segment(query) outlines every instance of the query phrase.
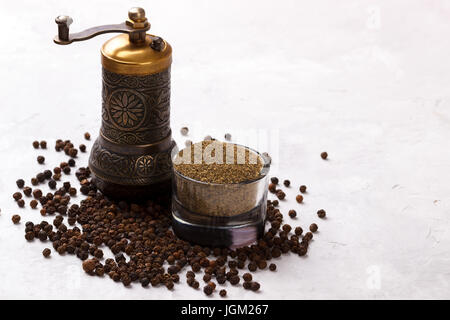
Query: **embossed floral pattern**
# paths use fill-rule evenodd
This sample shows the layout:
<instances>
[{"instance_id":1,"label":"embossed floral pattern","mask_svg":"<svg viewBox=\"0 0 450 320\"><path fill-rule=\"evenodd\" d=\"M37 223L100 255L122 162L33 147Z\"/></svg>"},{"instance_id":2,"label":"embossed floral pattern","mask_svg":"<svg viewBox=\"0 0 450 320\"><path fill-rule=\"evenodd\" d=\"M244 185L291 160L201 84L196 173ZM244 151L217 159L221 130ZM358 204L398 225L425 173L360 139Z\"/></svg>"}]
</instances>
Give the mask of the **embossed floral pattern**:
<instances>
[{"instance_id":1,"label":"embossed floral pattern","mask_svg":"<svg viewBox=\"0 0 450 320\"><path fill-rule=\"evenodd\" d=\"M132 128L138 125L142 120L144 116L145 110L144 104L140 98L136 95L131 92L127 91L120 91L113 94L110 99L110 111L111 117L115 124L123 128Z\"/></svg>"},{"instance_id":2,"label":"embossed floral pattern","mask_svg":"<svg viewBox=\"0 0 450 320\"><path fill-rule=\"evenodd\" d=\"M149 155L147 155L139 158L136 163L138 172L139 173L142 175L146 176L146 175L150 174L153 168L153 157Z\"/></svg>"}]
</instances>

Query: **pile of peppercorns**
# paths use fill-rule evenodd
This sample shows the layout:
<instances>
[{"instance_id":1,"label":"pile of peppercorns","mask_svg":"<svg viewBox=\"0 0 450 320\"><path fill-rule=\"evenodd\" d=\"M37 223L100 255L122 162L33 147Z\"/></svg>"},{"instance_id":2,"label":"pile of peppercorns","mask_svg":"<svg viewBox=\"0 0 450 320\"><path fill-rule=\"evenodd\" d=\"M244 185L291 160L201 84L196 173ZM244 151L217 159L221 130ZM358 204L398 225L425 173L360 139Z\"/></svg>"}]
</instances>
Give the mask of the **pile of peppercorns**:
<instances>
[{"instance_id":1,"label":"pile of peppercorns","mask_svg":"<svg viewBox=\"0 0 450 320\"><path fill-rule=\"evenodd\" d=\"M57 185L61 178L61 173L70 174L78 151L70 141L56 140L55 151L63 151L71 158L52 170L45 170L31 179L31 185L36 186L48 180L48 186L52 191L44 195L40 189L26 186L23 179L19 179L16 183L26 197L34 196L29 205L34 209L41 205L40 215L54 217L52 222L43 221L36 223L29 221L25 223L25 240L30 241L37 239L43 242L51 242L54 249L59 255L76 255L82 262L82 268L89 275L102 277L107 276L116 282L121 282L126 286L138 282L144 287L155 287L164 286L171 291L180 280L180 273L187 268L186 277L187 284L194 289L199 289L200 284L196 277L198 273L203 273L203 292L208 296L213 294L217 285L230 284L236 287L243 280L242 287L247 290L258 291L261 285L253 279L252 272L267 269L275 272L278 266L270 261L290 252L299 256L306 255L310 242L318 228L316 224L312 224L304 235L301 227L294 228L283 222L283 215L277 207L280 201L286 197L285 193L277 188L278 178L272 176L269 191L276 194L279 200L267 200L267 222L269 226L263 237L254 244L233 250L226 248L212 248L193 245L176 237L171 229L171 214L169 206L149 200L144 204L112 201L99 192L91 182L89 168L80 167L75 174L80 184L79 191L87 197L78 204L71 204L71 198L77 194L77 189L66 181L57 190ZM13 197L20 207L24 207L25 203L21 192L14 192ZM104 258L104 248L109 248L115 258ZM47 143L34 141L33 148L46 148ZM12 215L13 223L20 224L20 215ZM51 249L45 248L42 253L47 259L51 254ZM296 218L296 211L292 209L288 212L291 218ZM325 218L325 212L322 208L317 214L321 218ZM224 298L227 294L225 289L221 289L218 294ZM78 149L84 153L87 146L81 144ZM290 187L290 180L284 180L284 187ZM301 186L299 191L306 194L306 186ZM90 135L86 133L84 138L89 139Z\"/></svg>"}]
</instances>

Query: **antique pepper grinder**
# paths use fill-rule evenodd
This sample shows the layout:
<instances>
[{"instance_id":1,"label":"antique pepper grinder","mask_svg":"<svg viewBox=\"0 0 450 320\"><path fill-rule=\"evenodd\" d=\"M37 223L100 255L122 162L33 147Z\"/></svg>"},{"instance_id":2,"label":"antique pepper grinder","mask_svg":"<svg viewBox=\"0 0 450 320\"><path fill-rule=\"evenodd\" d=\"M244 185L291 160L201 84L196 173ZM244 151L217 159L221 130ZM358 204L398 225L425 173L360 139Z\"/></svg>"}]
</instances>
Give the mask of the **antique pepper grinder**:
<instances>
[{"instance_id":1,"label":"antique pepper grinder","mask_svg":"<svg viewBox=\"0 0 450 320\"><path fill-rule=\"evenodd\" d=\"M128 18L124 23L93 27L78 33L69 33L69 25L73 22L69 16L58 16L55 20L58 25L58 35L54 38L54 42L61 45L69 44L75 41L83 41L104 33L122 33L105 42L101 49L102 75L102 123L99 136L95 142L90 153L89 164L95 185L106 195L117 198L145 198L160 193L170 194L171 166L172 166L170 153L175 144L171 137L170 120L170 70L172 58L172 48L164 39L146 33L151 27L142 8L131 8L128 13Z\"/></svg>"}]
</instances>

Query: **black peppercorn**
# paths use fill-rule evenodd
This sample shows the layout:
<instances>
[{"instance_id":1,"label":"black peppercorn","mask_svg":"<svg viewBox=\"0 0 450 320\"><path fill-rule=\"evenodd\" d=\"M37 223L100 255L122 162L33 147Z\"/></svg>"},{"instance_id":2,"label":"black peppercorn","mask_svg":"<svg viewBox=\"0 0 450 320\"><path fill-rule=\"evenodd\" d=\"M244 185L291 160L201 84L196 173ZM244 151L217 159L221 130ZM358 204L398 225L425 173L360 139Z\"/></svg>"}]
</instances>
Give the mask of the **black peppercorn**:
<instances>
[{"instance_id":1,"label":"black peppercorn","mask_svg":"<svg viewBox=\"0 0 450 320\"><path fill-rule=\"evenodd\" d=\"M225 289L221 289L223 290L220 290L219 294L221 297L225 297L227 295L227 291Z\"/></svg>"},{"instance_id":2,"label":"black peppercorn","mask_svg":"<svg viewBox=\"0 0 450 320\"><path fill-rule=\"evenodd\" d=\"M45 180L45 176L44 173L38 173L36 176L36 177L39 182L43 182Z\"/></svg>"},{"instance_id":3,"label":"black peppercorn","mask_svg":"<svg viewBox=\"0 0 450 320\"><path fill-rule=\"evenodd\" d=\"M276 185L272 183L270 183L268 187L268 189L271 193L275 193L276 189Z\"/></svg>"},{"instance_id":4,"label":"black peppercorn","mask_svg":"<svg viewBox=\"0 0 450 320\"><path fill-rule=\"evenodd\" d=\"M86 273L91 274L94 270L96 266L96 261L92 259L87 259L89 260L85 260L82 264L83 269Z\"/></svg>"},{"instance_id":5,"label":"black peppercorn","mask_svg":"<svg viewBox=\"0 0 450 320\"><path fill-rule=\"evenodd\" d=\"M283 184L285 185L283 186L289 187L290 185L290 180L284 180Z\"/></svg>"},{"instance_id":6,"label":"black peppercorn","mask_svg":"<svg viewBox=\"0 0 450 320\"><path fill-rule=\"evenodd\" d=\"M42 241L48 240L47 239L47 234L44 230L40 230L42 231L39 231L38 236L38 238Z\"/></svg>"},{"instance_id":7,"label":"black peppercorn","mask_svg":"<svg viewBox=\"0 0 450 320\"><path fill-rule=\"evenodd\" d=\"M291 209L288 213L290 218L295 218L297 214L295 210Z\"/></svg>"},{"instance_id":8,"label":"black peppercorn","mask_svg":"<svg viewBox=\"0 0 450 320\"><path fill-rule=\"evenodd\" d=\"M46 258L50 256L51 252L52 251L48 248L45 248L42 253L45 258L46 256Z\"/></svg>"},{"instance_id":9,"label":"black peppercorn","mask_svg":"<svg viewBox=\"0 0 450 320\"><path fill-rule=\"evenodd\" d=\"M30 201L30 206L33 210L34 209L37 207L38 204L38 201L34 199Z\"/></svg>"},{"instance_id":10,"label":"black peppercorn","mask_svg":"<svg viewBox=\"0 0 450 320\"><path fill-rule=\"evenodd\" d=\"M79 147L80 151L84 153L85 151L86 153L86 145L82 144L80 144Z\"/></svg>"},{"instance_id":11,"label":"black peppercorn","mask_svg":"<svg viewBox=\"0 0 450 320\"><path fill-rule=\"evenodd\" d=\"M49 188L50 186L50 189L56 189L56 185L57 185L56 181L52 179L52 181L51 179L48 183Z\"/></svg>"},{"instance_id":12,"label":"black peppercorn","mask_svg":"<svg viewBox=\"0 0 450 320\"><path fill-rule=\"evenodd\" d=\"M149 283L150 285L150 280L146 277L145 277L141 279L140 282L143 288L144 287L148 287Z\"/></svg>"},{"instance_id":13,"label":"black peppercorn","mask_svg":"<svg viewBox=\"0 0 450 320\"><path fill-rule=\"evenodd\" d=\"M277 185L279 183L279 179L276 177L271 177L271 179L270 179L273 184Z\"/></svg>"},{"instance_id":14,"label":"black peppercorn","mask_svg":"<svg viewBox=\"0 0 450 320\"><path fill-rule=\"evenodd\" d=\"M27 241L31 241L33 240L35 236L33 231L28 231L27 233L26 231L25 238Z\"/></svg>"},{"instance_id":15,"label":"black peppercorn","mask_svg":"<svg viewBox=\"0 0 450 320\"><path fill-rule=\"evenodd\" d=\"M260 288L260 284L257 282L251 282L251 290L254 291L258 291Z\"/></svg>"},{"instance_id":16,"label":"black peppercorn","mask_svg":"<svg viewBox=\"0 0 450 320\"><path fill-rule=\"evenodd\" d=\"M325 160L325 158L326 160L328 156L327 152L322 152L320 156L321 156L321 158Z\"/></svg>"},{"instance_id":17,"label":"black peppercorn","mask_svg":"<svg viewBox=\"0 0 450 320\"><path fill-rule=\"evenodd\" d=\"M318 228L317 224L313 223L314 224L311 224L309 228L311 232L315 232L319 229Z\"/></svg>"},{"instance_id":18,"label":"black peppercorn","mask_svg":"<svg viewBox=\"0 0 450 320\"><path fill-rule=\"evenodd\" d=\"M32 191L34 192L32 193L34 198L37 199L41 198L42 196L43 195L41 190L40 189L36 189Z\"/></svg>"},{"instance_id":19,"label":"black peppercorn","mask_svg":"<svg viewBox=\"0 0 450 320\"><path fill-rule=\"evenodd\" d=\"M299 195L296 196L296 200L298 203L302 203L303 201L303 196L299 194Z\"/></svg>"},{"instance_id":20,"label":"black peppercorn","mask_svg":"<svg viewBox=\"0 0 450 320\"><path fill-rule=\"evenodd\" d=\"M17 187L19 188L23 188L24 186L25 181L22 179L18 179L16 182Z\"/></svg>"},{"instance_id":21,"label":"black peppercorn","mask_svg":"<svg viewBox=\"0 0 450 320\"><path fill-rule=\"evenodd\" d=\"M210 285L206 285L203 289L204 293L209 296L210 295L213 293L213 289Z\"/></svg>"},{"instance_id":22,"label":"black peppercorn","mask_svg":"<svg viewBox=\"0 0 450 320\"><path fill-rule=\"evenodd\" d=\"M18 201L18 200L22 198L22 194L19 192L15 192L13 195L14 200Z\"/></svg>"},{"instance_id":23,"label":"black peppercorn","mask_svg":"<svg viewBox=\"0 0 450 320\"><path fill-rule=\"evenodd\" d=\"M78 150L74 148L70 148L68 154L69 152L69 156L73 158L77 156Z\"/></svg>"},{"instance_id":24,"label":"black peppercorn","mask_svg":"<svg viewBox=\"0 0 450 320\"><path fill-rule=\"evenodd\" d=\"M37 157L37 161L39 164L43 164L45 161L45 157L41 156L39 156Z\"/></svg>"},{"instance_id":25,"label":"black peppercorn","mask_svg":"<svg viewBox=\"0 0 450 320\"><path fill-rule=\"evenodd\" d=\"M240 279L238 275L234 275L232 276L231 276L229 280L230 284L235 285L237 285L240 281Z\"/></svg>"},{"instance_id":26,"label":"black peppercorn","mask_svg":"<svg viewBox=\"0 0 450 320\"><path fill-rule=\"evenodd\" d=\"M319 209L317 213L318 217L323 218L325 218L326 214L326 211L323 209Z\"/></svg>"},{"instance_id":27,"label":"black peppercorn","mask_svg":"<svg viewBox=\"0 0 450 320\"><path fill-rule=\"evenodd\" d=\"M286 194L282 191L280 189L276 194L277 198L280 200L286 199L285 198Z\"/></svg>"},{"instance_id":28,"label":"black peppercorn","mask_svg":"<svg viewBox=\"0 0 450 320\"><path fill-rule=\"evenodd\" d=\"M90 140L90 135L87 131L84 135L84 137L86 140Z\"/></svg>"},{"instance_id":29,"label":"black peppercorn","mask_svg":"<svg viewBox=\"0 0 450 320\"><path fill-rule=\"evenodd\" d=\"M306 186L305 185L301 185L299 189L301 193L305 193L306 191Z\"/></svg>"},{"instance_id":30,"label":"black peppercorn","mask_svg":"<svg viewBox=\"0 0 450 320\"><path fill-rule=\"evenodd\" d=\"M74 167L76 164L75 160L71 158L71 159L68 160L68 164L70 167Z\"/></svg>"},{"instance_id":31,"label":"black peppercorn","mask_svg":"<svg viewBox=\"0 0 450 320\"><path fill-rule=\"evenodd\" d=\"M39 147L39 141L33 141L33 143L32 144L35 149L38 149Z\"/></svg>"},{"instance_id":32,"label":"black peppercorn","mask_svg":"<svg viewBox=\"0 0 450 320\"><path fill-rule=\"evenodd\" d=\"M18 206L21 208L23 208L25 205L25 201L23 199L19 199L17 202Z\"/></svg>"},{"instance_id":33,"label":"black peppercorn","mask_svg":"<svg viewBox=\"0 0 450 320\"><path fill-rule=\"evenodd\" d=\"M26 186L23 188L23 192L26 196L30 197L28 196L31 196L32 192L32 189L30 187Z\"/></svg>"},{"instance_id":34,"label":"black peppercorn","mask_svg":"<svg viewBox=\"0 0 450 320\"><path fill-rule=\"evenodd\" d=\"M271 271L275 271L277 267L276 264L272 263L269 265L269 270Z\"/></svg>"},{"instance_id":35,"label":"black peppercorn","mask_svg":"<svg viewBox=\"0 0 450 320\"><path fill-rule=\"evenodd\" d=\"M298 237L299 236L303 233L303 229L300 227L296 227L295 229L295 233Z\"/></svg>"},{"instance_id":36,"label":"black peppercorn","mask_svg":"<svg viewBox=\"0 0 450 320\"><path fill-rule=\"evenodd\" d=\"M209 274L205 274L203 277L204 282L209 282L211 279L211 275Z\"/></svg>"},{"instance_id":37,"label":"black peppercorn","mask_svg":"<svg viewBox=\"0 0 450 320\"><path fill-rule=\"evenodd\" d=\"M19 223L21 219L20 215L16 215L18 214L12 216L12 221L14 224L18 224Z\"/></svg>"},{"instance_id":38,"label":"black peppercorn","mask_svg":"<svg viewBox=\"0 0 450 320\"><path fill-rule=\"evenodd\" d=\"M245 282L249 282L252 281L252 275L249 273L244 273L243 276L243 278Z\"/></svg>"}]
</instances>

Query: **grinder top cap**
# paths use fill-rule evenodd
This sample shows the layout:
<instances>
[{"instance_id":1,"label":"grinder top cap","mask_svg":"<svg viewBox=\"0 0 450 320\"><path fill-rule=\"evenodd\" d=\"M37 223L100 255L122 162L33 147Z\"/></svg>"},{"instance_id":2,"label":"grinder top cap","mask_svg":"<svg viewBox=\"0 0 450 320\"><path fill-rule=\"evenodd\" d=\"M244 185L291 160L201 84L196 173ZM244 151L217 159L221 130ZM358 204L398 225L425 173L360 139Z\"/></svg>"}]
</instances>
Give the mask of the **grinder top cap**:
<instances>
[{"instance_id":1,"label":"grinder top cap","mask_svg":"<svg viewBox=\"0 0 450 320\"><path fill-rule=\"evenodd\" d=\"M118 24L104 25L90 28L80 32L69 34L69 27L73 20L68 16L59 16L54 20L58 25L58 35L54 38L54 42L58 44L65 45L77 41L83 41L104 33L124 33L116 36L104 43L101 50L103 67L109 71L116 73L130 75L145 75L158 73L170 67L172 58L172 48L166 41L159 37L145 33L150 29L150 24L146 18L144 9L140 8L131 8L128 12L128 18L125 22Z\"/></svg>"}]
</instances>

